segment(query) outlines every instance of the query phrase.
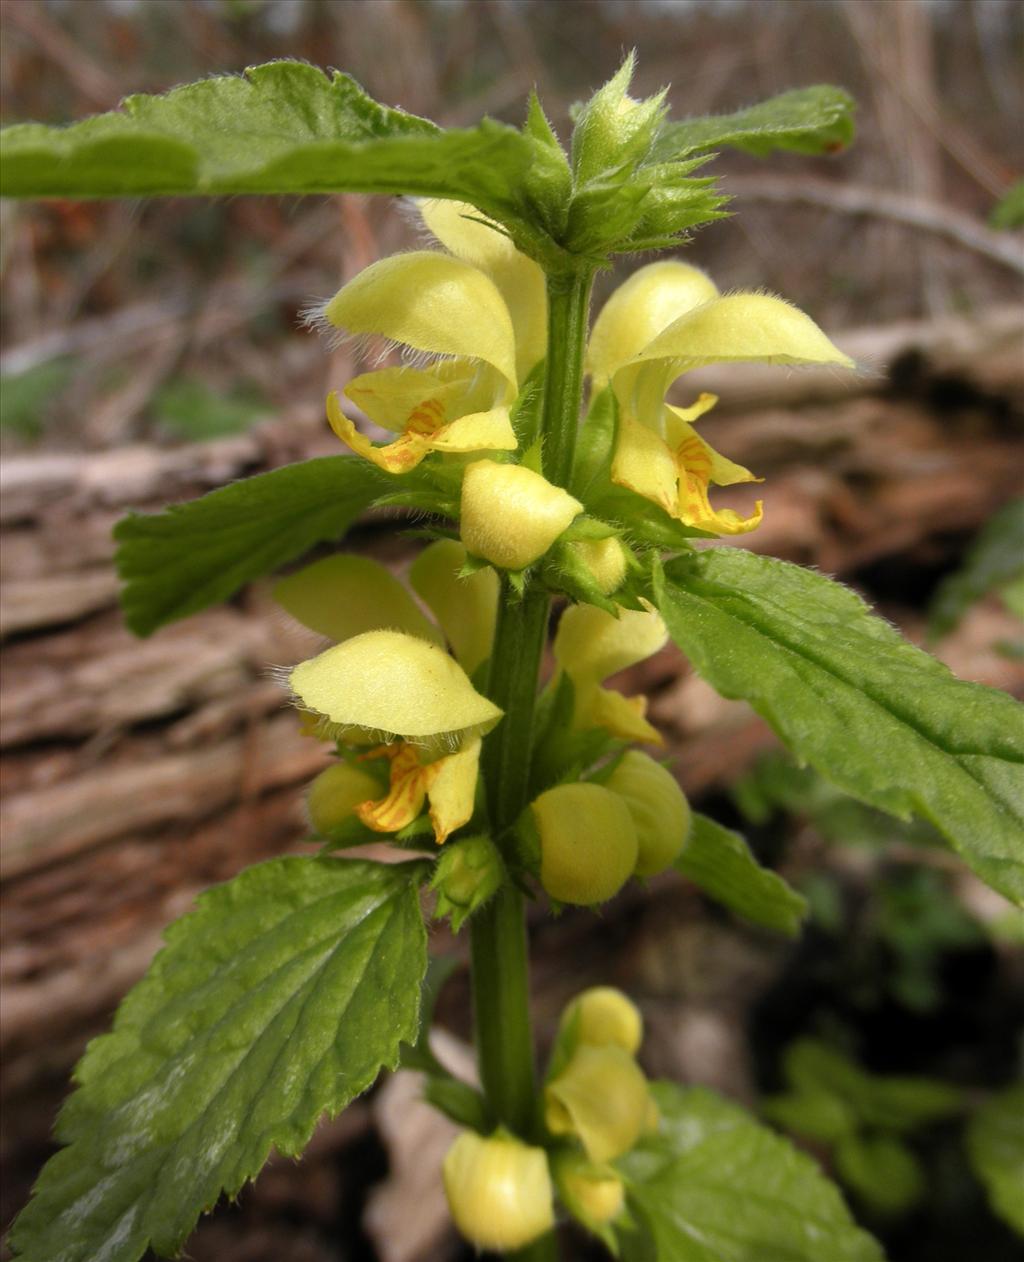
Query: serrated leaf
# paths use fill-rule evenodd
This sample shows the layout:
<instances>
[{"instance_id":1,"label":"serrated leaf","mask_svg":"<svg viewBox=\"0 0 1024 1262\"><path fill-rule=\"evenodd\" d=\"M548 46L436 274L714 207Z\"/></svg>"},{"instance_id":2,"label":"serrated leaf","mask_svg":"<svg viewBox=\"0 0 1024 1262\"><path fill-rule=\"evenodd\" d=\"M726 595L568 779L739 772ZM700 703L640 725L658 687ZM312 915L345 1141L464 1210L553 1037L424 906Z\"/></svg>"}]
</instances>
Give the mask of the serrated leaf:
<instances>
[{"instance_id":1,"label":"serrated leaf","mask_svg":"<svg viewBox=\"0 0 1024 1262\"><path fill-rule=\"evenodd\" d=\"M684 159L691 155L725 146L736 148L763 157L777 148L812 155L831 152L847 147L853 136L853 99L841 89L826 84L788 91L750 108L725 115L694 118L667 124L655 143L653 160L665 161Z\"/></svg>"},{"instance_id":2,"label":"serrated leaf","mask_svg":"<svg viewBox=\"0 0 1024 1262\"><path fill-rule=\"evenodd\" d=\"M986 1188L993 1211L1024 1237L1024 1083L1019 1083L991 1097L972 1118L967 1131L967 1151L973 1169Z\"/></svg>"},{"instance_id":3,"label":"serrated leaf","mask_svg":"<svg viewBox=\"0 0 1024 1262\"><path fill-rule=\"evenodd\" d=\"M691 832L681 853L673 865L676 871L737 914L761 926L795 937L807 912L807 900L794 890L776 873L760 866L742 837L700 814L694 814Z\"/></svg>"},{"instance_id":4,"label":"serrated leaf","mask_svg":"<svg viewBox=\"0 0 1024 1262\"><path fill-rule=\"evenodd\" d=\"M618 1164L627 1179L629 1202L641 1225L640 1232L619 1231L625 1262L794 1262L879 1262L883 1256L878 1244L855 1225L838 1190L825 1179L815 1162L753 1119L744 1109L702 1088L684 1089L669 1083L657 1083L652 1089L661 1117L658 1134L645 1140Z\"/></svg>"},{"instance_id":5,"label":"serrated leaf","mask_svg":"<svg viewBox=\"0 0 1024 1262\"><path fill-rule=\"evenodd\" d=\"M808 570L734 548L717 548L677 559L654 577L655 601L677 645L688 655L696 670L725 697L746 699L773 727L794 753L850 794L902 818L917 814L931 821L982 879L1018 903L1024 902L1024 707L997 690L955 679L943 664L905 641L849 590Z\"/></svg>"},{"instance_id":6,"label":"serrated leaf","mask_svg":"<svg viewBox=\"0 0 1024 1262\"><path fill-rule=\"evenodd\" d=\"M371 464L355 457L342 456L319 458L248 478L156 514L131 514L117 523L113 534L119 546L115 560L124 585L121 600L127 624L137 635L146 636L161 626L226 599L245 584L302 555L316 543L337 539L389 483Z\"/></svg>"},{"instance_id":7,"label":"serrated leaf","mask_svg":"<svg viewBox=\"0 0 1024 1262\"><path fill-rule=\"evenodd\" d=\"M166 946L120 1007L111 1033L92 1042L76 1072L79 1087L58 1118L57 1134L66 1147L47 1164L10 1238L17 1254L30 1262L135 1262L149 1246L164 1256L177 1252L201 1213L224 1192L233 1196L259 1171L273 1148L290 1157L302 1152L321 1114L335 1115L374 1080L381 1067L397 1065L400 1042L415 1040L427 944L416 891L425 864L390 865L292 856L259 865L201 896L194 911L166 931Z\"/></svg>"},{"instance_id":8,"label":"serrated leaf","mask_svg":"<svg viewBox=\"0 0 1024 1262\"><path fill-rule=\"evenodd\" d=\"M994 589L1021 579L1024 575L1024 498L1006 505L991 518L975 539L965 557L962 567L939 586L932 600L929 611L929 637L936 640L953 630L970 606Z\"/></svg>"},{"instance_id":9,"label":"serrated leaf","mask_svg":"<svg viewBox=\"0 0 1024 1262\"><path fill-rule=\"evenodd\" d=\"M281 60L249 68L241 75L220 75L153 96L126 97L121 109L63 128L23 123L0 132L3 194L12 197L327 193L341 191L408 193L468 200L485 210L510 206L513 191L530 164L535 142L514 129L485 119L475 129L443 131L430 121L376 103L348 76L336 71L330 76L305 63Z\"/></svg>"}]
</instances>

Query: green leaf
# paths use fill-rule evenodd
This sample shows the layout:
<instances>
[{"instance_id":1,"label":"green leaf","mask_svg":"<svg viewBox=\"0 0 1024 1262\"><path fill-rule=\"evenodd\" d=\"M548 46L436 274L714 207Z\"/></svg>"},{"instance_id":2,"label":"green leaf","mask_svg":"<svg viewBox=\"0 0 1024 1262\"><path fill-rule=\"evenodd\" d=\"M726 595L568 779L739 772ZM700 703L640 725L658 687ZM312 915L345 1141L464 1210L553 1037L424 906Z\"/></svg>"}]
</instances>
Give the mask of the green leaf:
<instances>
[{"instance_id":1,"label":"green leaf","mask_svg":"<svg viewBox=\"0 0 1024 1262\"><path fill-rule=\"evenodd\" d=\"M762 1115L775 1124L796 1135L826 1143L833 1143L856 1132L857 1120L852 1110L840 1097L826 1090L802 1089L763 1098L760 1104Z\"/></svg>"},{"instance_id":2,"label":"green leaf","mask_svg":"<svg viewBox=\"0 0 1024 1262\"><path fill-rule=\"evenodd\" d=\"M302 62L276 61L247 69L243 75L216 76L155 96L128 96L119 111L97 116L63 129L30 123L7 128L0 136L2 190L9 197L332 193L345 190L375 193L407 193L469 200L484 210L508 209L521 177L528 170L536 142L512 128L486 120L473 129L443 131L430 121L376 103L348 76L335 71L330 76Z\"/></svg>"},{"instance_id":3,"label":"green leaf","mask_svg":"<svg viewBox=\"0 0 1024 1262\"><path fill-rule=\"evenodd\" d=\"M887 1216L905 1213L920 1201L925 1190L924 1172L914 1153L900 1139L884 1136L848 1136L837 1145L834 1156L837 1175L874 1212Z\"/></svg>"},{"instance_id":4,"label":"green leaf","mask_svg":"<svg viewBox=\"0 0 1024 1262\"><path fill-rule=\"evenodd\" d=\"M746 699L774 728L793 752L847 792L904 819L916 813L931 821L982 879L1018 903L1024 902L1024 708L1007 695L979 685L956 680L941 663L903 640L852 592L808 570L729 546L680 557L654 579L655 600L672 636L699 672L725 697Z\"/></svg>"},{"instance_id":5,"label":"green leaf","mask_svg":"<svg viewBox=\"0 0 1024 1262\"><path fill-rule=\"evenodd\" d=\"M161 427L175 436L191 441L205 441L244 431L268 415L271 409L266 401L253 392L240 389L227 393L219 393L200 380L187 378L172 381L159 390L152 402L152 410Z\"/></svg>"},{"instance_id":6,"label":"green leaf","mask_svg":"<svg viewBox=\"0 0 1024 1262\"><path fill-rule=\"evenodd\" d=\"M1019 1083L991 1097L972 1119L967 1130L967 1151L973 1169L986 1188L993 1211L1024 1237L1024 1093L1024 1083Z\"/></svg>"},{"instance_id":7,"label":"green leaf","mask_svg":"<svg viewBox=\"0 0 1024 1262\"><path fill-rule=\"evenodd\" d=\"M29 1262L135 1262L149 1246L167 1256L176 1254L201 1213L224 1192L233 1197L261 1168L273 1148L290 1157L301 1153L322 1114L335 1115L371 1084L382 1066L397 1065L400 1042L416 1036L421 978L426 968L426 943L417 890L425 865L383 865L331 859L287 857L259 865L201 896L194 911L166 931L166 946L120 1007L112 1032L92 1042L76 1072L79 1087L59 1116L56 1134L67 1147L48 1163L12 1233L13 1249Z\"/></svg>"},{"instance_id":8,"label":"green leaf","mask_svg":"<svg viewBox=\"0 0 1024 1262\"><path fill-rule=\"evenodd\" d=\"M936 591L929 610L929 637L935 641L953 630L970 606L991 591L1024 578L1024 498L1008 503L991 518L975 539L965 557L962 568L945 580Z\"/></svg>"},{"instance_id":9,"label":"green leaf","mask_svg":"<svg viewBox=\"0 0 1024 1262\"><path fill-rule=\"evenodd\" d=\"M760 866L742 837L700 814L694 814L692 830L681 853L673 865L675 870L737 914L761 926L795 937L807 912L807 901L773 871Z\"/></svg>"},{"instance_id":10,"label":"green leaf","mask_svg":"<svg viewBox=\"0 0 1024 1262\"><path fill-rule=\"evenodd\" d=\"M1018 180L997 203L990 212L989 221L992 227L997 229L1008 230L1024 228L1024 180Z\"/></svg>"},{"instance_id":11,"label":"green leaf","mask_svg":"<svg viewBox=\"0 0 1024 1262\"><path fill-rule=\"evenodd\" d=\"M697 118L666 124L655 145L654 158L660 161L684 159L690 155L725 146L736 148L757 156L765 156L777 148L812 155L834 152L846 147L853 138L853 99L841 89L826 84L788 91L750 108L732 114Z\"/></svg>"},{"instance_id":12,"label":"green leaf","mask_svg":"<svg viewBox=\"0 0 1024 1262\"><path fill-rule=\"evenodd\" d=\"M302 555L315 544L339 538L388 483L370 463L354 457L340 456L310 460L249 478L157 514L130 514L115 526L118 571L125 585L121 599L127 623L136 634L145 637L161 626L226 599L247 583Z\"/></svg>"},{"instance_id":13,"label":"green leaf","mask_svg":"<svg viewBox=\"0 0 1024 1262\"><path fill-rule=\"evenodd\" d=\"M785 1077L798 1093L815 1096L827 1093L842 1102L864 1127L885 1131L905 1132L957 1113L962 1106L961 1092L948 1084L928 1078L869 1074L835 1048L811 1039L800 1039L789 1046L784 1059Z\"/></svg>"},{"instance_id":14,"label":"green leaf","mask_svg":"<svg viewBox=\"0 0 1024 1262\"><path fill-rule=\"evenodd\" d=\"M75 359L65 356L44 361L20 373L12 374L0 374L0 430L11 431L28 440L38 439L43 432L54 401L66 390L74 374Z\"/></svg>"},{"instance_id":15,"label":"green leaf","mask_svg":"<svg viewBox=\"0 0 1024 1262\"><path fill-rule=\"evenodd\" d=\"M855 1225L838 1190L828 1183L813 1160L753 1120L745 1110L702 1088L684 1089L666 1082L651 1088L662 1118L658 1134L645 1140L618 1164L627 1179L629 1205L644 1228L639 1234L619 1231L625 1262L812 1262L880 1262L883 1256L877 1243Z\"/></svg>"}]
</instances>

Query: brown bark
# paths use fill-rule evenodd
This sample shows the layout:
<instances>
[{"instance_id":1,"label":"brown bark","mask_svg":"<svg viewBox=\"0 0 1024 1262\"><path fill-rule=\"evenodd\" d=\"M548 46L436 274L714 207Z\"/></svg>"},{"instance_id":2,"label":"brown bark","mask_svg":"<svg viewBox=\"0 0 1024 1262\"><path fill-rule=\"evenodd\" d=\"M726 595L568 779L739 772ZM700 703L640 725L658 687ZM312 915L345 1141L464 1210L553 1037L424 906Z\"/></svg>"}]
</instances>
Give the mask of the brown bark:
<instances>
[{"instance_id":1,"label":"brown bark","mask_svg":"<svg viewBox=\"0 0 1024 1262\"><path fill-rule=\"evenodd\" d=\"M250 472L334 449L304 428L296 439L272 426L238 438L183 449L138 447L96 454L19 456L3 469L2 566L5 647L0 745L4 751L2 866L4 1089L18 1093L70 1061L146 966L165 923L185 910L195 892L255 861L303 845L301 790L325 759L321 746L301 735L266 667L307 656L316 641L287 624L258 586L226 608L211 610L140 643L128 636L116 611L109 526L126 507L157 508ZM956 546L1019 488L1020 448L1009 419L1020 400L1019 317L1002 311L978 325L966 321L873 333L873 375L823 380L776 373L772 395L757 374L737 383L745 409L706 419L709 440L765 477L766 523L746 544L846 577L901 556L911 564L952 558ZM693 793L725 783L772 738L744 706L721 701L669 650L634 673L633 686L653 688L655 718L665 726L687 788ZM964 673L1007 688L1019 685L1013 665L985 650L987 630L951 640L948 650ZM410 547L378 525L360 540L392 561ZM902 397L893 397L884 369L902 353ZM906 620L907 610L895 606L884 611Z\"/></svg>"}]
</instances>

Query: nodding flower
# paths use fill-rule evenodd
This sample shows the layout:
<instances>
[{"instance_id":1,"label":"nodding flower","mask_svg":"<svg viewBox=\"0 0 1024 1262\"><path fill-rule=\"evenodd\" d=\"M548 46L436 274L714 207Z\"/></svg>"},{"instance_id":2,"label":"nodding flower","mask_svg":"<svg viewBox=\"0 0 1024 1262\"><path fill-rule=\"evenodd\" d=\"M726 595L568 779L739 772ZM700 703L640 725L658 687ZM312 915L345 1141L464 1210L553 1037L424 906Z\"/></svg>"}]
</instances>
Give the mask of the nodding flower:
<instances>
[{"instance_id":1,"label":"nodding flower","mask_svg":"<svg viewBox=\"0 0 1024 1262\"><path fill-rule=\"evenodd\" d=\"M611 471L612 481L654 502L685 525L722 536L752 531L762 520L762 502L745 518L731 509L714 509L709 500L709 487L761 480L748 470L720 455L698 435L693 424L718 401L714 395L703 393L690 407L676 407L665 402L666 391L681 374L698 367L719 362L751 361L782 365L835 364L852 368L852 361L835 347L810 318L780 298L760 293L720 294L712 281L699 270L677 261L662 261L641 268L613 293L596 320L588 348L588 365L596 389L611 388L619 406L618 436Z\"/></svg>"},{"instance_id":2,"label":"nodding flower","mask_svg":"<svg viewBox=\"0 0 1024 1262\"><path fill-rule=\"evenodd\" d=\"M390 473L401 474L417 466L427 454L515 450L518 444L509 412L529 371L545 355L547 315L544 275L536 263L518 252L503 231L466 204L426 201L419 208L425 225L449 252L420 250L383 259L366 268L323 305L309 311L309 321L354 338L380 336L405 349L415 363L357 375L344 389L343 395L377 425L398 435L390 443L375 445L344 412L338 395L332 392L327 399L328 420L336 434L351 449Z\"/></svg>"},{"instance_id":3,"label":"nodding flower","mask_svg":"<svg viewBox=\"0 0 1024 1262\"><path fill-rule=\"evenodd\" d=\"M663 738L645 718L646 700L643 696L627 697L618 692L601 686L608 677L653 655L667 643L668 632L657 612L620 609L618 617L592 605L579 604L567 609L560 620L554 643L554 653L557 664L571 679L575 692L574 723L579 727L602 727L621 739L660 744Z\"/></svg>"},{"instance_id":4,"label":"nodding flower","mask_svg":"<svg viewBox=\"0 0 1024 1262\"><path fill-rule=\"evenodd\" d=\"M542 1148L530 1146L501 1130L488 1138L470 1131L463 1131L444 1157L443 1182L452 1217L461 1234L474 1246L503 1253L523 1248L554 1227L553 1191L546 1152Z\"/></svg>"},{"instance_id":5,"label":"nodding flower","mask_svg":"<svg viewBox=\"0 0 1024 1262\"><path fill-rule=\"evenodd\" d=\"M304 625L339 642L288 671L288 684L298 704L313 717L319 733L350 746L370 746L360 760L388 759L388 790L381 796L352 800L360 785L376 779L338 772L320 788L333 826L338 809L351 810L369 829L392 834L412 823L427 804L438 844L471 819L474 810L482 736L500 720L503 712L475 690L464 668L443 649L444 633L424 615L401 583L379 564L360 557L335 556L316 563L281 581L274 590L278 602ZM478 581L461 601L453 568L432 566L432 558L423 568L432 572L433 603L443 609L442 626L468 611L492 629L494 592ZM470 641L474 658L490 651L478 634Z\"/></svg>"}]
</instances>

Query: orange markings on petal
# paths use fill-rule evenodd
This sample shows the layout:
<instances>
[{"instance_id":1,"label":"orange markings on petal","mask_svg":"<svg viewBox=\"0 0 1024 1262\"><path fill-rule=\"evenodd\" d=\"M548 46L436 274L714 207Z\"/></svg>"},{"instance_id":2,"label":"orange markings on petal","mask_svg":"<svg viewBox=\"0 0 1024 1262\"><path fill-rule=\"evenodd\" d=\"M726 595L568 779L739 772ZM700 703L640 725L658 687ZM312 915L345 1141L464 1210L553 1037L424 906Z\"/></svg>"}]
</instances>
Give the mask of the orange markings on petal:
<instances>
[{"instance_id":1,"label":"orange markings on petal","mask_svg":"<svg viewBox=\"0 0 1024 1262\"><path fill-rule=\"evenodd\" d=\"M422 402L412 409L405 424L405 431L407 435L412 434L430 437L434 436L445 423L445 406L443 400L433 397Z\"/></svg>"},{"instance_id":2,"label":"orange markings on petal","mask_svg":"<svg viewBox=\"0 0 1024 1262\"><path fill-rule=\"evenodd\" d=\"M356 807L356 814L367 827L379 832L395 832L413 822L422 811L426 795L427 780L417 752L411 745L403 743L379 747L362 756L361 761L386 756L391 762L389 792L381 799L367 801Z\"/></svg>"}]
</instances>

